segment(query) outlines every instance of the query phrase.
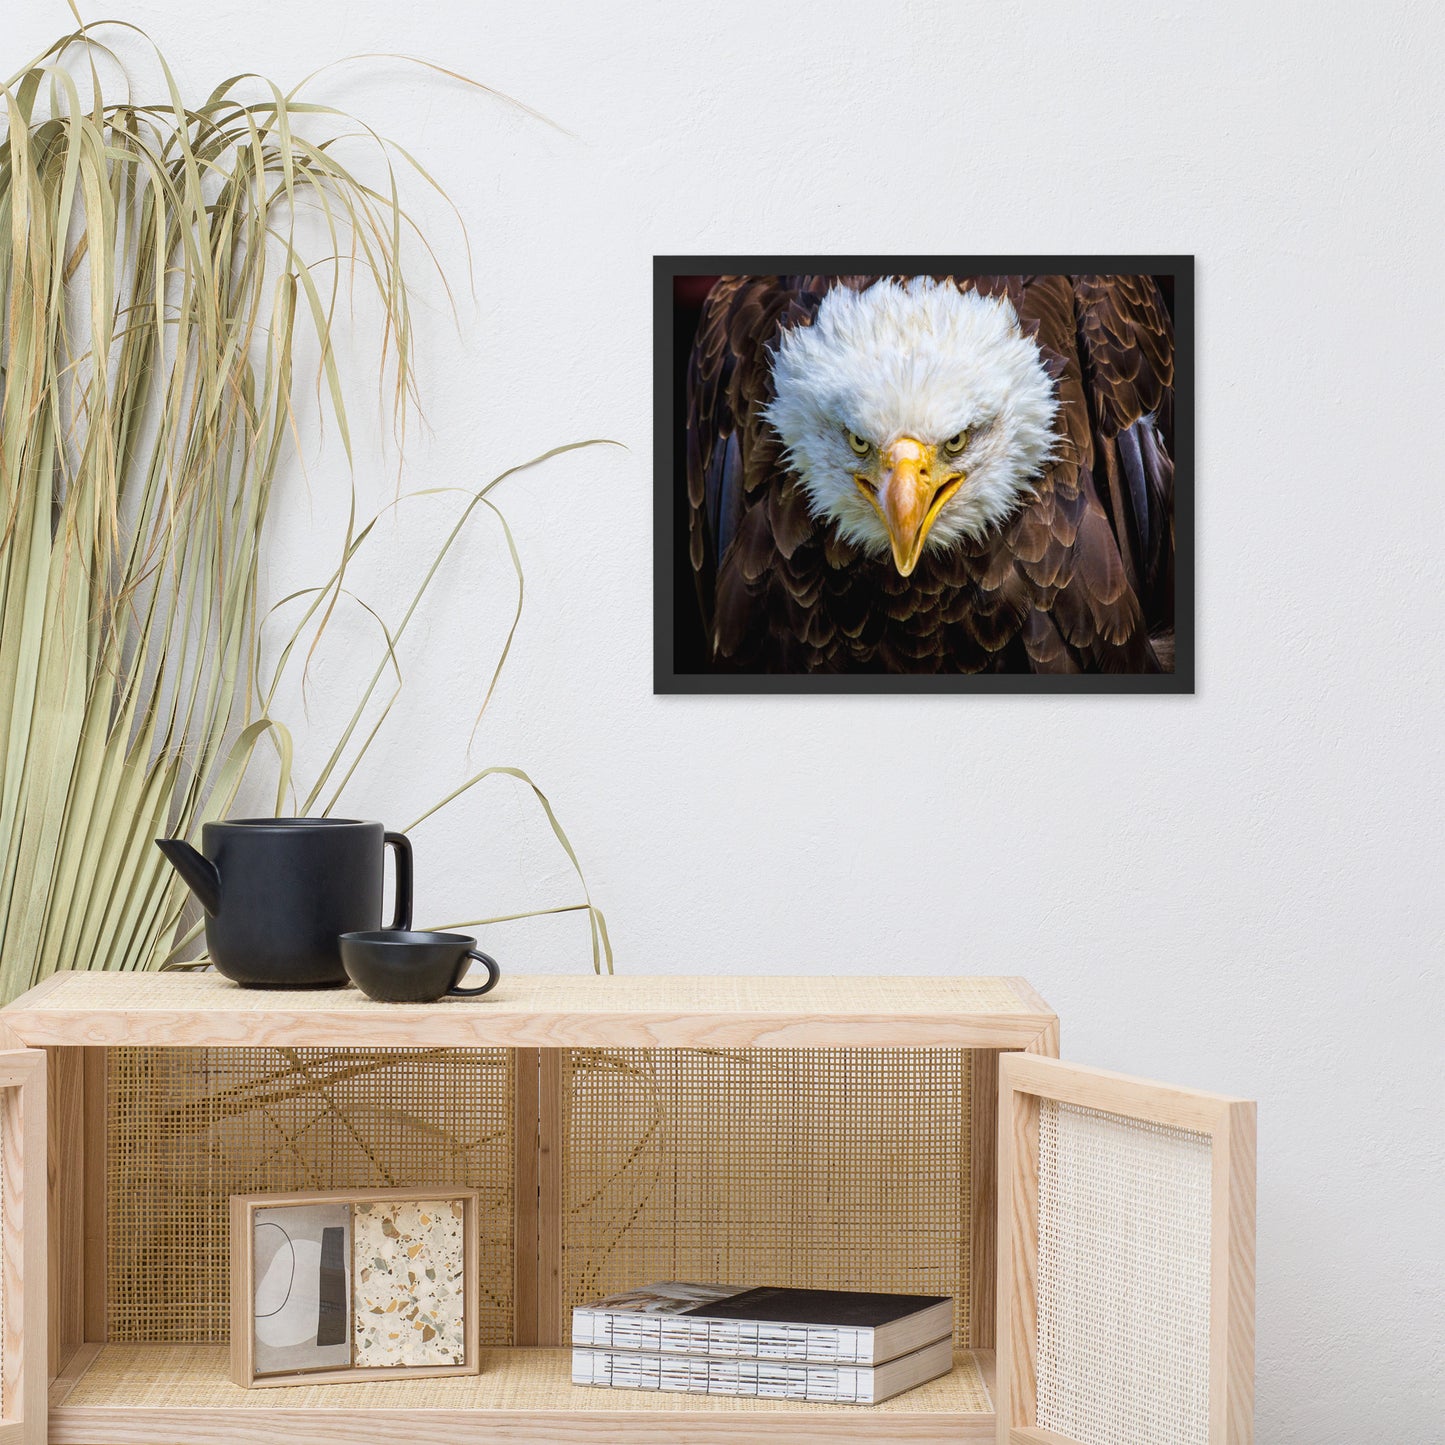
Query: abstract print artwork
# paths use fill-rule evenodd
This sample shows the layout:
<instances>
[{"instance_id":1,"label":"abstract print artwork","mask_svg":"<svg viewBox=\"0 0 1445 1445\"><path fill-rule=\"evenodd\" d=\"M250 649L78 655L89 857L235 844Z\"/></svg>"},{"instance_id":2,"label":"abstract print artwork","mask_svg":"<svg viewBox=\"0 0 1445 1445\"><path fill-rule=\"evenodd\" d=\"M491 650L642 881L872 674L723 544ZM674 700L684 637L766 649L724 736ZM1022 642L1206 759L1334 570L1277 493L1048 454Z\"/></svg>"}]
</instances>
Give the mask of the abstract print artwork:
<instances>
[{"instance_id":1,"label":"abstract print artwork","mask_svg":"<svg viewBox=\"0 0 1445 1445\"><path fill-rule=\"evenodd\" d=\"M465 1355L465 1287L464 1210L460 1200L359 1203L354 1207L353 1222L356 1271L354 1302L355 1365L361 1367L463 1364Z\"/></svg>"},{"instance_id":2,"label":"abstract print artwork","mask_svg":"<svg viewBox=\"0 0 1445 1445\"><path fill-rule=\"evenodd\" d=\"M319 1203L260 1209L254 1216L253 1240L255 1277L254 1300L255 1367L258 1375L346 1367L351 1357L348 1311L350 1299L351 1207L345 1204Z\"/></svg>"},{"instance_id":3,"label":"abstract print artwork","mask_svg":"<svg viewBox=\"0 0 1445 1445\"><path fill-rule=\"evenodd\" d=\"M392 1189L349 1196L315 1191L297 1195L231 1196L232 1255L231 1374L238 1385L275 1385L332 1379L477 1372L479 1355L478 1195L475 1190Z\"/></svg>"},{"instance_id":4,"label":"abstract print artwork","mask_svg":"<svg viewBox=\"0 0 1445 1445\"><path fill-rule=\"evenodd\" d=\"M1191 258L670 258L657 258L656 688L661 691L1192 691L1193 683L1191 500Z\"/></svg>"}]
</instances>

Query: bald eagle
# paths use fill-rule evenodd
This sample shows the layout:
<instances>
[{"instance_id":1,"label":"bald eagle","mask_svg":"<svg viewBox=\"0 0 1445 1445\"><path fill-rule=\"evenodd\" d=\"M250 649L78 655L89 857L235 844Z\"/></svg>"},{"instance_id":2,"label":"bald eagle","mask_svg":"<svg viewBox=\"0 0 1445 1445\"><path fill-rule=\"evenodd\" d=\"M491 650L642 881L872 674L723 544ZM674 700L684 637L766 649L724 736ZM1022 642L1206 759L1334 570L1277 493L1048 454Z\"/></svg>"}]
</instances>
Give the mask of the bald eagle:
<instances>
[{"instance_id":1,"label":"bald eagle","mask_svg":"<svg viewBox=\"0 0 1445 1445\"><path fill-rule=\"evenodd\" d=\"M1172 672L1174 646L1174 326L1159 283L1150 275L870 276L722 276L707 295L688 364L686 462L690 557L713 669L773 673Z\"/></svg>"}]
</instances>

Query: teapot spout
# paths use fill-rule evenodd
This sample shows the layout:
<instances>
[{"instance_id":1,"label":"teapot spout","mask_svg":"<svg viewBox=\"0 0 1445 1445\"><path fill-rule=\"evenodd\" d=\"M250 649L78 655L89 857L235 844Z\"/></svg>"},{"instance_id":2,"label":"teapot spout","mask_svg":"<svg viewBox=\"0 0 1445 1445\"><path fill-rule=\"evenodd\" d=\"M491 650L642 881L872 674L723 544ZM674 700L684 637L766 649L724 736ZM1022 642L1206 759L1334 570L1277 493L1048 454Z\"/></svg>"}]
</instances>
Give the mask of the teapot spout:
<instances>
[{"instance_id":1,"label":"teapot spout","mask_svg":"<svg viewBox=\"0 0 1445 1445\"><path fill-rule=\"evenodd\" d=\"M208 914L215 915L220 909L220 877L216 866L183 839L155 839L157 846L176 869Z\"/></svg>"}]
</instances>

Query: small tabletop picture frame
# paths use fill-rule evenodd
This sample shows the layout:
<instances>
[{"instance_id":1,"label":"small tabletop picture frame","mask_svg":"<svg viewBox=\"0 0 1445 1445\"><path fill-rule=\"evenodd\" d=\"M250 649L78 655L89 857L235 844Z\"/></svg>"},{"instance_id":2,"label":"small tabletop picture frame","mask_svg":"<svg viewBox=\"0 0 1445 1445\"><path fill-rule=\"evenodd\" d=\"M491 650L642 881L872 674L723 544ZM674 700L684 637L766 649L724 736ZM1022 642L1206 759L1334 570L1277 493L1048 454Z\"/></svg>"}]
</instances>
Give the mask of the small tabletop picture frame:
<instances>
[{"instance_id":1,"label":"small tabletop picture frame","mask_svg":"<svg viewBox=\"0 0 1445 1445\"><path fill-rule=\"evenodd\" d=\"M474 1190L447 1185L419 1188L248 1194L231 1196L231 1377L238 1386L257 1387L473 1374L479 1373L478 1193Z\"/></svg>"}]
</instances>

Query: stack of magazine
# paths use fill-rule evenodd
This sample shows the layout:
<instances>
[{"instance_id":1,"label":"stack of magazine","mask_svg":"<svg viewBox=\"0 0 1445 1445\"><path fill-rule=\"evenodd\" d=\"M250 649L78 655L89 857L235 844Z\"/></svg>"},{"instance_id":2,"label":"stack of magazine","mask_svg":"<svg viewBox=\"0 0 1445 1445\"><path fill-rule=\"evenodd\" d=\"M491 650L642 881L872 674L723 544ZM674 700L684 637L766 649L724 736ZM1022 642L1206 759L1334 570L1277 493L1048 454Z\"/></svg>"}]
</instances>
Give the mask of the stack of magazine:
<instances>
[{"instance_id":1,"label":"stack of magazine","mask_svg":"<svg viewBox=\"0 0 1445 1445\"><path fill-rule=\"evenodd\" d=\"M573 1310L572 1383L586 1386L752 1396L831 1403L874 1404L951 1371L953 1302L949 1297L765 1287L748 1288L664 1282L597 1301Z\"/></svg>"}]
</instances>

